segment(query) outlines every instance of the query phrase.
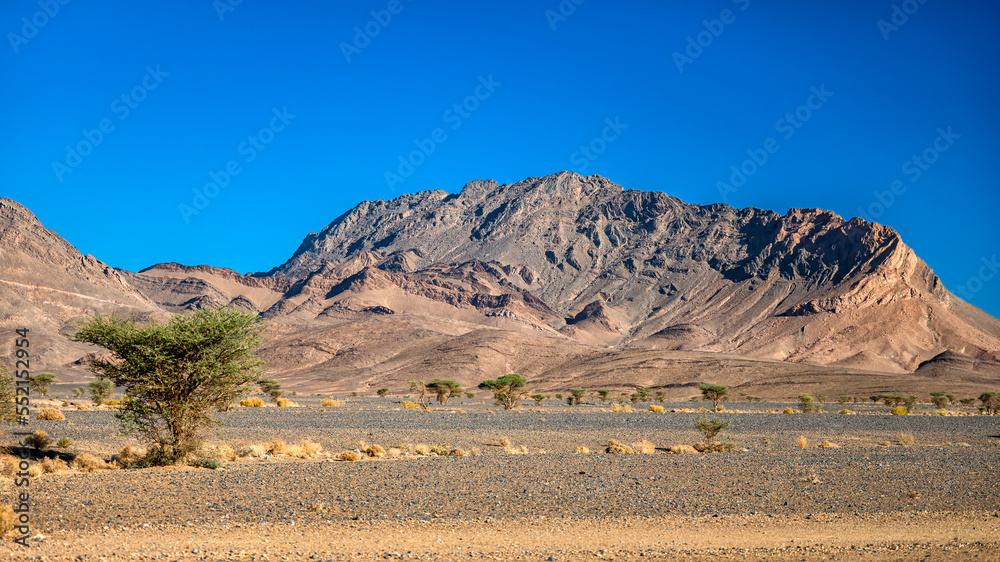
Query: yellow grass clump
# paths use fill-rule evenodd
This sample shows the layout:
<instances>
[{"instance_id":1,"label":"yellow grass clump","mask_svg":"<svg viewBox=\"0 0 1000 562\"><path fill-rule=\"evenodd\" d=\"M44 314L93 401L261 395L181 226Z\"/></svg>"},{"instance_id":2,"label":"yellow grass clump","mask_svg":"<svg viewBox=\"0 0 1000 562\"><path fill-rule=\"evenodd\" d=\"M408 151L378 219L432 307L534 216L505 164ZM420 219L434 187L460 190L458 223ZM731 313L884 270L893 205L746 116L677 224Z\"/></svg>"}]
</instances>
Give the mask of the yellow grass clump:
<instances>
[{"instance_id":1,"label":"yellow grass clump","mask_svg":"<svg viewBox=\"0 0 1000 562\"><path fill-rule=\"evenodd\" d=\"M783 410L784 415L785 414L794 414L795 412L795 410L789 407L788 407Z\"/></svg>"},{"instance_id":2,"label":"yellow grass clump","mask_svg":"<svg viewBox=\"0 0 1000 562\"><path fill-rule=\"evenodd\" d=\"M364 448L364 452L367 456L375 458L380 458L386 456L386 450L381 446L377 444L371 444Z\"/></svg>"},{"instance_id":3,"label":"yellow grass clump","mask_svg":"<svg viewBox=\"0 0 1000 562\"><path fill-rule=\"evenodd\" d=\"M839 448L839 445L828 440L823 440L823 441L815 446L817 448Z\"/></svg>"},{"instance_id":4,"label":"yellow grass clump","mask_svg":"<svg viewBox=\"0 0 1000 562\"><path fill-rule=\"evenodd\" d=\"M913 445L915 442L914 436L909 433L902 433L899 437L899 443L902 445Z\"/></svg>"},{"instance_id":5,"label":"yellow grass clump","mask_svg":"<svg viewBox=\"0 0 1000 562\"><path fill-rule=\"evenodd\" d=\"M427 456L431 452L431 448L426 444L421 443L414 446L414 452L421 456Z\"/></svg>"},{"instance_id":6,"label":"yellow grass clump","mask_svg":"<svg viewBox=\"0 0 1000 562\"><path fill-rule=\"evenodd\" d=\"M12 455L6 454L4 455L0 455L0 475L7 476L11 476L18 471L19 460Z\"/></svg>"},{"instance_id":7,"label":"yellow grass clump","mask_svg":"<svg viewBox=\"0 0 1000 562\"><path fill-rule=\"evenodd\" d=\"M66 420L65 415L59 410L55 408L45 408L40 411L36 417L36 419L40 420L53 421Z\"/></svg>"},{"instance_id":8,"label":"yellow grass clump","mask_svg":"<svg viewBox=\"0 0 1000 562\"><path fill-rule=\"evenodd\" d=\"M7 504L0 504L0 538L6 538L13 532L16 525L16 516L11 506Z\"/></svg>"},{"instance_id":9,"label":"yellow grass clump","mask_svg":"<svg viewBox=\"0 0 1000 562\"><path fill-rule=\"evenodd\" d=\"M636 452L633 448L614 439L610 439L606 448L606 452L610 454L635 454Z\"/></svg>"},{"instance_id":10,"label":"yellow grass clump","mask_svg":"<svg viewBox=\"0 0 1000 562\"><path fill-rule=\"evenodd\" d=\"M284 448L285 454L294 458L304 459L307 458L315 458L322 450L322 446L310 440L301 440L299 443L285 446Z\"/></svg>"},{"instance_id":11,"label":"yellow grass clump","mask_svg":"<svg viewBox=\"0 0 1000 562\"><path fill-rule=\"evenodd\" d=\"M497 442L500 446L506 448L510 446L511 442L509 438L505 436L499 438Z\"/></svg>"},{"instance_id":12,"label":"yellow grass clump","mask_svg":"<svg viewBox=\"0 0 1000 562\"><path fill-rule=\"evenodd\" d=\"M664 412L664 410L663 406L657 405L650 405L649 407L649 411L652 412L656 413L660 413Z\"/></svg>"},{"instance_id":13,"label":"yellow grass clump","mask_svg":"<svg viewBox=\"0 0 1000 562\"><path fill-rule=\"evenodd\" d=\"M99 470L108 470L116 468L116 466L105 462L104 460L96 456L86 453L80 453L70 464L71 467L81 472L90 473Z\"/></svg>"},{"instance_id":14,"label":"yellow grass clump","mask_svg":"<svg viewBox=\"0 0 1000 562\"><path fill-rule=\"evenodd\" d=\"M60 458L46 458L41 463L40 468L46 473L58 473L68 469L68 464Z\"/></svg>"},{"instance_id":15,"label":"yellow grass clump","mask_svg":"<svg viewBox=\"0 0 1000 562\"><path fill-rule=\"evenodd\" d=\"M326 407L339 407L343 406L344 402L339 400L327 399L323 399L321 402L321 406Z\"/></svg>"},{"instance_id":16,"label":"yellow grass clump","mask_svg":"<svg viewBox=\"0 0 1000 562\"><path fill-rule=\"evenodd\" d=\"M803 449L807 448L808 444L807 440L804 436L800 436L797 440L796 442L797 446L799 449Z\"/></svg>"},{"instance_id":17,"label":"yellow grass clump","mask_svg":"<svg viewBox=\"0 0 1000 562\"><path fill-rule=\"evenodd\" d=\"M578 446L575 451L576 453L581 454L590 454L590 449L584 446Z\"/></svg>"},{"instance_id":18,"label":"yellow grass clump","mask_svg":"<svg viewBox=\"0 0 1000 562\"><path fill-rule=\"evenodd\" d=\"M336 456L337 459L344 461L353 462L357 462L362 460L362 454L356 451L343 451Z\"/></svg>"},{"instance_id":19,"label":"yellow grass clump","mask_svg":"<svg viewBox=\"0 0 1000 562\"><path fill-rule=\"evenodd\" d=\"M681 444L670 447L669 452L673 454L697 454L698 452L695 448L689 445Z\"/></svg>"},{"instance_id":20,"label":"yellow grass clump","mask_svg":"<svg viewBox=\"0 0 1000 562\"><path fill-rule=\"evenodd\" d=\"M105 399L102 403L103 405L112 406L118 406L122 403L118 400L110 399L106 400Z\"/></svg>"},{"instance_id":21,"label":"yellow grass clump","mask_svg":"<svg viewBox=\"0 0 1000 562\"><path fill-rule=\"evenodd\" d=\"M853 411L848 409L843 409L839 411L839 414L846 415L854 415L857 413Z\"/></svg>"},{"instance_id":22,"label":"yellow grass clump","mask_svg":"<svg viewBox=\"0 0 1000 562\"><path fill-rule=\"evenodd\" d=\"M645 440L632 444L633 448L637 454L655 454L656 448L654 444L646 440Z\"/></svg>"},{"instance_id":23,"label":"yellow grass clump","mask_svg":"<svg viewBox=\"0 0 1000 562\"><path fill-rule=\"evenodd\" d=\"M269 454L278 455L282 455L287 453L287 446L283 440L279 438L275 438L268 446L267 451Z\"/></svg>"},{"instance_id":24,"label":"yellow grass clump","mask_svg":"<svg viewBox=\"0 0 1000 562\"><path fill-rule=\"evenodd\" d=\"M402 409L409 410L415 410L419 409L419 405L417 403L410 401L404 401L401 405Z\"/></svg>"},{"instance_id":25,"label":"yellow grass clump","mask_svg":"<svg viewBox=\"0 0 1000 562\"><path fill-rule=\"evenodd\" d=\"M514 446L505 448L505 453L513 455L526 455L530 453L527 447L522 445L521 447Z\"/></svg>"},{"instance_id":26,"label":"yellow grass clump","mask_svg":"<svg viewBox=\"0 0 1000 562\"><path fill-rule=\"evenodd\" d=\"M890 411L891 415L902 415L904 416L909 414L909 410L906 407L902 406L897 406Z\"/></svg>"},{"instance_id":27,"label":"yellow grass clump","mask_svg":"<svg viewBox=\"0 0 1000 562\"><path fill-rule=\"evenodd\" d=\"M240 405L244 407L263 407L264 403L262 399L258 397L250 398L241 400Z\"/></svg>"},{"instance_id":28,"label":"yellow grass clump","mask_svg":"<svg viewBox=\"0 0 1000 562\"><path fill-rule=\"evenodd\" d=\"M40 464L34 464L29 467L28 474L31 478L36 478L42 475L45 471Z\"/></svg>"},{"instance_id":29,"label":"yellow grass clump","mask_svg":"<svg viewBox=\"0 0 1000 562\"><path fill-rule=\"evenodd\" d=\"M387 452L388 456L393 457L400 457L404 454L403 453L402 449L394 447L391 447Z\"/></svg>"},{"instance_id":30,"label":"yellow grass clump","mask_svg":"<svg viewBox=\"0 0 1000 562\"><path fill-rule=\"evenodd\" d=\"M726 409L724 405L720 404L716 406L715 411L718 412L722 412L726 411Z\"/></svg>"},{"instance_id":31,"label":"yellow grass clump","mask_svg":"<svg viewBox=\"0 0 1000 562\"><path fill-rule=\"evenodd\" d=\"M460 447L454 447L450 452L450 456L462 457L469 456L469 452L468 452Z\"/></svg>"},{"instance_id":32,"label":"yellow grass clump","mask_svg":"<svg viewBox=\"0 0 1000 562\"><path fill-rule=\"evenodd\" d=\"M278 398L276 401L278 407L296 407L300 404L294 402L289 399L285 398Z\"/></svg>"}]
</instances>

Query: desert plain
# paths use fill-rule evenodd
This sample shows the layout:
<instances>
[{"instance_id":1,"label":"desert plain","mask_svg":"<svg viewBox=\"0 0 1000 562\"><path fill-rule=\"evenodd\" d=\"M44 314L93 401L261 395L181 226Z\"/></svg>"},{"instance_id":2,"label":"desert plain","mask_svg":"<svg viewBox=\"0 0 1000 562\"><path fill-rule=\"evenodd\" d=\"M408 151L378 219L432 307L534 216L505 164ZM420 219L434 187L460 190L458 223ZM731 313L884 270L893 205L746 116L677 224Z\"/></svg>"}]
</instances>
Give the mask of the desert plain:
<instances>
[{"instance_id":1,"label":"desert plain","mask_svg":"<svg viewBox=\"0 0 1000 562\"><path fill-rule=\"evenodd\" d=\"M206 444L226 458L217 469L188 466L140 469L59 470L31 478L31 546L25 548L7 541L0 548L0 559L22 560L359 560L382 559L457 560L763 559L772 560L1000 560L1000 485L995 476L1000 460L1000 417L979 415L975 407L954 405L943 416L931 405L917 405L908 416L891 415L885 405L868 403L826 404L822 413L800 413L795 404L724 402L725 411L712 413L708 402L638 402L624 412L595 398L575 407L558 400L523 401L520 410L504 411L479 394L476 398L457 398L424 411L403 409L404 397L337 397L334 408L321 406L325 396L294 396L297 406L242 408L218 414L222 424ZM135 440L121 436L110 409L79 410L67 405L64 420L31 422L52 438L69 437L75 443L66 449L50 445L40 455L71 457L87 453L109 462ZM731 422L717 440L732 444L729 452L672 454L671 448L705 441L694 425L697 418L719 418ZM606 452L612 438L636 451L633 455ZM360 461L339 460L348 450L359 453Z\"/></svg>"}]
</instances>

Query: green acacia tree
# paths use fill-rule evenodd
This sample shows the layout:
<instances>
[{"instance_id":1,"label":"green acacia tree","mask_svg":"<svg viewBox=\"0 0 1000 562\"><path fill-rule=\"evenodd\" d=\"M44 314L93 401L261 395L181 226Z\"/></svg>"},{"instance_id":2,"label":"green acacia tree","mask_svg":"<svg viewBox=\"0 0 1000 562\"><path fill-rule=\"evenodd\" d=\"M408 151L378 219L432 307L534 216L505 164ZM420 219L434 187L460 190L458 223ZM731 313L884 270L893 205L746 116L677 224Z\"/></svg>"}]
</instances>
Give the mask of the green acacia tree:
<instances>
[{"instance_id":1,"label":"green acacia tree","mask_svg":"<svg viewBox=\"0 0 1000 562\"><path fill-rule=\"evenodd\" d=\"M256 356L262 325L255 316L236 309L218 308L176 315L167 323L154 322L141 325L134 321L111 316L93 316L79 325L70 339L104 347L112 353L108 358L89 357L89 369L100 377L124 388L126 399L115 416L124 432L136 435L150 447L146 461L152 464L175 464L196 449L203 432L218 423L211 414L227 407L251 391L254 384L260 380L262 361Z\"/></svg>"},{"instance_id":2,"label":"green acacia tree","mask_svg":"<svg viewBox=\"0 0 1000 562\"><path fill-rule=\"evenodd\" d=\"M460 395L464 390L460 384L453 380L441 379L435 379L426 385L427 391L436 395L437 402L442 405L446 405L449 399L453 396Z\"/></svg>"},{"instance_id":3,"label":"green acacia tree","mask_svg":"<svg viewBox=\"0 0 1000 562\"><path fill-rule=\"evenodd\" d=\"M271 379L260 379L257 383L262 393L268 395L276 402L285 393L278 381Z\"/></svg>"},{"instance_id":4,"label":"green acacia tree","mask_svg":"<svg viewBox=\"0 0 1000 562\"><path fill-rule=\"evenodd\" d=\"M609 398L610 390L605 389L601 389L596 391L598 395L601 402L607 402L608 398Z\"/></svg>"},{"instance_id":5,"label":"green acacia tree","mask_svg":"<svg viewBox=\"0 0 1000 562\"><path fill-rule=\"evenodd\" d=\"M40 373L42 374L34 375L29 377L29 385L32 392L36 392L43 397L47 396L51 385L55 379L54 375L47 373Z\"/></svg>"},{"instance_id":6,"label":"green acacia tree","mask_svg":"<svg viewBox=\"0 0 1000 562\"><path fill-rule=\"evenodd\" d=\"M991 413L996 414L1000 408L1000 392L992 391L988 392L985 392L980 395L978 399L981 402L986 413Z\"/></svg>"},{"instance_id":7,"label":"green acacia tree","mask_svg":"<svg viewBox=\"0 0 1000 562\"><path fill-rule=\"evenodd\" d=\"M577 387L569 390L570 394L571 395L569 399L571 403L575 405L579 405L584 397L587 393L589 389Z\"/></svg>"},{"instance_id":8,"label":"green acacia tree","mask_svg":"<svg viewBox=\"0 0 1000 562\"><path fill-rule=\"evenodd\" d=\"M87 387L92 401L97 405L101 405L103 401L109 398L113 390L113 384L110 380L101 379L99 380L90 382Z\"/></svg>"},{"instance_id":9,"label":"green acacia tree","mask_svg":"<svg viewBox=\"0 0 1000 562\"><path fill-rule=\"evenodd\" d=\"M521 399L526 393L523 389L527 383L527 379L521 375L516 373L512 373L498 378L484 381L477 386L481 389L493 391L496 404L501 406L506 410L512 410L518 407Z\"/></svg>"},{"instance_id":10,"label":"green acacia tree","mask_svg":"<svg viewBox=\"0 0 1000 562\"><path fill-rule=\"evenodd\" d=\"M709 384L700 384L699 388L705 400L713 402L714 409L718 409L719 402L727 398L731 390L725 385Z\"/></svg>"}]
</instances>

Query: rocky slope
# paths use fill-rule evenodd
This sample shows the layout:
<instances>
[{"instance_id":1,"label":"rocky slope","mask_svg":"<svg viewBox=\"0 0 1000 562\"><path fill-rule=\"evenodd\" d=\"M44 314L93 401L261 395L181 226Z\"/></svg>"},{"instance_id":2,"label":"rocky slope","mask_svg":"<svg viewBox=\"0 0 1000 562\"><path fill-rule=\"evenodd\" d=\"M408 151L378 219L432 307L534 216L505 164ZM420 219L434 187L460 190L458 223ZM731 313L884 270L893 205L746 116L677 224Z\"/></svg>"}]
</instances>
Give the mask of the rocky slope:
<instances>
[{"instance_id":1,"label":"rocky slope","mask_svg":"<svg viewBox=\"0 0 1000 562\"><path fill-rule=\"evenodd\" d=\"M25 322L39 325L53 370L80 371L79 359L87 350L62 339L72 320L97 311L156 317L198 307L231 305L259 314L268 321L263 354L270 369L290 386L312 390L349 390L408 384L408 380L448 375L468 384L516 370L531 376L545 389L585 383L606 386L675 386L722 379L765 396L789 385L780 372L824 382L832 392L839 380L854 389L890 384L920 387L936 378L977 387L996 380L1000 367L1000 321L955 297L891 228L814 209L795 209L782 216L765 210L692 205L661 193L626 190L604 178L566 172L507 185L474 180L456 194L434 191L401 196L390 201L363 202L305 240L289 261L269 272L247 275L216 267L160 264L136 273L116 270L81 254L14 201L0 200L0 327L10 330Z\"/></svg>"}]
</instances>

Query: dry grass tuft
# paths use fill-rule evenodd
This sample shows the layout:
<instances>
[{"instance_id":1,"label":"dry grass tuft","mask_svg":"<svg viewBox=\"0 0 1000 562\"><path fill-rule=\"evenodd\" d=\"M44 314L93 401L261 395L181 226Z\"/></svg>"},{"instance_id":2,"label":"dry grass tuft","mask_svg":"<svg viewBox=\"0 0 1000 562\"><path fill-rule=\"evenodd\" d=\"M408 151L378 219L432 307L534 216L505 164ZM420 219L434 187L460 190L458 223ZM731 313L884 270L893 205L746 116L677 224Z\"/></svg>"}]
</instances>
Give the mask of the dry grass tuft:
<instances>
[{"instance_id":1,"label":"dry grass tuft","mask_svg":"<svg viewBox=\"0 0 1000 562\"><path fill-rule=\"evenodd\" d=\"M685 444L681 444L670 447L669 452L673 454L696 454L699 452L693 447Z\"/></svg>"},{"instance_id":2,"label":"dry grass tuft","mask_svg":"<svg viewBox=\"0 0 1000 562\"><path fill-rule=\"evenodd\" d=\"M80 472L90 473L99 470L107 470L114 469L116 466L106 463L103 459L87 453L82 453L75 458L69 465Z\"/></svg>"},{"instance_id":3,"label":"dry grass tuft","mask_svg":"<svg viewBox=\"0 0 1000 562\"><path fill-rule=\"evenodd\" d=\"M846 415L854 415L857 413L853 411L848 409L843 409L839 411L839 414Z\"/></svg>"},{"instance_id":4,"label":"dry grass tuft","mask_svg":"<svg viewBox=\"0 0 1000 562\"><path fill-rule=\"evenodd\" d=\"M343 406L344 402L339 400L328 399L324 399L320 402L322 407L339 407Z\"/></svg>"},{"instance_id":5,"label":"dry grass tuft","mask_svg":"<svg viewBox=\"0 0 1000 562\"><path fill-rule=\"evenodd\" d=\"M788 407L783 410L784 415L785 414L794 414L795 412L795 410L789 407Z\"/></svg>"},{"instance_id":6,"label":"dry grass tuft","mask_svg":"<svg viewBox=\"0 0 1000 562\"><path fill-rule=\"evenodd\" d=\"M663 406L655 405L650 405L649 407L649 411L652 412L656 413L660 413L664 412L664 408Z\"/></svg>"},{"instance_id":7,"label":"dry grass tuft","mask_svg":"<svg viewBox=\"0 0 1000 562\"><path fill-rule=\"evenodd\" d=\"M0 504L0 538L6 538L13 532L16 525L16 516L11 506L7 504Z\"/></svg>"},{"instance_id":8,"label":"dry grass tuft","mask_svg":"<svg viewBox=\"0 0 1000 562\"><path fill-rule=\"evenodd\" d=\"M654 444L646 440L631 444L633 448L637 454L655 454L656 448Z\"/></svg>"},{"instance_id":9,"label":"dry grass tuft","mask_svg":"<svg viewBox=\"0 0 1000 562\"><path fill-rule=\"evenodd\" d=\"M890 411L891 415L900 415L904 416L909 414L909 410L903 406L897 406Z\"/></svg>"},{"instance_id":10,"label":"dry grass tuft","mask_svg":"<svg viewBox=\"0 0 1000 562\"><path fill-rule=\"evenodd\" d=\"M1 456L0 457L0 475L5 476L13 476L18 470L19 461L16 457L6 454Z\"/></svg>"},{"instance_id":11,"label":"dry grass tuft","mask_svg":"<svg viewBox=\"0 0 1000 562\"><path fill-rule=\"evenodd\" d=\"M60 458L46 458L41 463L41 469L46 473L59 473L69 468L68 464Z\"/></svg>"},{"instance_id":12,"label":"dry grass tuft","mask_svg":"<svg viewBox=\"0 0 1000 562\"><path fill-rule=\"evenodd\" d=\"M388 456L396 458L396 457L400 457L404 454L402 449L393 447L394 448L390 448L387 452Z\"/></svg>"},{"instance_id":13,"label":"dry grass tuft","mask_svg":"<svg viewBox=\"0 0 1000 562\"><path fill-rule=\"evenodd\" d=\"M274 455L282 455L287 453L287 446L283 440L279 438L275 438L271 443L267 445L267 453Z\"/></svg>"},{"instance_id":14,"label":"dry grass tuft","mask_svg":"<svg viewBox=\"0 0 1000 562\"><path fill-rule=\"evenodd\" d=\"M807 439L803 436L801 436L797 439L796 444L799 449L804 449L808 447L808 443Z\"/></svg>"},{"instance_id":15,"label":"dry grass tuft","mask_svg":"<svg viewBox=\"0 0 1000 562\"><path fill-rule=\"evenodd\" d=\"M60 410L53 408L45 408L40 411L36 417L36 419L41 420L53 421L66 420L65 416Z\"/></svg>"},{"instance_id":16,"label":"dry grass tuft","mask_svg":"<svg viewBox=\"0 0 1000 562\"><path fill-rule=\"evenodd\" d=\"M282 408L287 407L296 407L300 405L294 402L289 399L285 398L278 398L276 401L277 406Z\"/></svg>"},{"instance_id":17,"label":"dry grass tuft","mask_svg":"<svg viewBox=\"0 0 1000 562\"><path fill-rule=\"evenodd\" d=\"M822 484L823 482L815 473L811 473L803 478L800 481L812 484Z\"/></svg>"},{"instance_id":18,"label":"dry grass tuft","mask_svg":"<svg viewBox=\"0 0 1000 562\"><path fill-rule=\"evenodd\" d=\"M498 446L503 447L505 448L510 447L511 443L510 439L504 436L499 438L497 442Z\"/></svg>"},{"instance_id":19,"label":"dry grass tuft","mask_svg":"<svg viewBox=\"0 0 1000 562\"><path fill-rule=\"evenodd\" d=\"M315 458L322 450L322 446L314 442L307 440L303 440L296 444L284 446L285 454L294 458L304 459L307 458Z\"/></svg>"},{"instance_id":20,"label":"dry grass tuft","mask_svg":"<svg viewBox=\"0 0 1000 562\"><path fill-rule=\"evenodd\" d=\"M129 466L137 462L146 455L146 450L132 445L127 445L119 452L118 456L125 467Z\"/></svg>"},{"instance_id":21,"label":"dry grass tuft","mask_svg":"<svg viewBox=\"0 0 1000 562\"><path fill-rule=\"evenodd\" d=\"M610 439L606 448L606 452L610 454L634 454L637 452L627 445L616 440Z\"/></svg>"},{"instance_id":22,"label":"dry grass tuft","mask_svg":"<svg viewBox=\"0 0 1000 562\"><path fill-rule=\"evenodd\" d=\"M25 437L23 441L25 445L38 449L43 449L53 442L48 436L46 432L42 430L37 430L32 434Z\"/></svg>"},{"instance_id":23,"label":"dry grass tuft","mask_svg":"<svg viewBox=\"0 0 1000 562\"><path fill-rule=\"evenodd\" d=\"M367 456L375 458L379 458L384 457L386 453L385 449L381 446L377 444L371 444L364 448L363 451Z\"/></svg>"},{"instance_id":24,"label":"dry grass tuft","mask_svg":"<svg viewBox=\"0 0 1000 562\"><path fill-rule=\"evenodd\" d=\"M421 456L427 456L431 452L431 448L426 444L421 443L414 446L413 449L415 453Z\"/></svg>"},{"instance_id":25,"label":"dry grass tuft","mask_svg":"<svg viewBox=\"0 0 1000 562\"><path fill-rule=\"evenodd\" d=\"M264 403L262 399L258 397L251 398L245 399L240 401L240 406L247 407L263 407Z\"/></svg>"},{"instance_id":26,"label":"dry grass tuft","mask_svg":"<svg viewBox=\"0 0 1000 562\"><path fill-rule=\"evenodd\" d=\"M40 464L34 464L29 467L28 473L29 477L36 478L42 475L45 471Z\"/></svg>"},{"instance_id":27,"label":"dry grass tuft","mask_svg":"<svg viewBox=\"0 0 1000 562\"><path fill-rule=\"evenodd\" d=\"M419 409L420 406L416 403L411 401L404 401L401 405L402 409L409 410L415 410Z\"/></svg>"},{"instance_id":28,"label":"dry grass tuft","mask_svg":"<svg viewBox=\"0 0 1000 562\"><path fill-rule=\"evenodd\" d=\"M583 446L578 446L575 451L576 453L581 454L590 454L591 451L587 447Z\"/></svg>"},{"instance_id":29,"label":"dry grass tuft","mask_svg":"<svg viewBox=\"0 0 1000 562\"><path fill-rule=\"evenodd\" d=\"M913 445L915 442L914 436L909 433L902 433L899 437L898 441L900 445L908 446L909 445Z\"/></svg>"},{"instance_id":30,"label":"dry grass tuft","mask_svg":"<svg viewBox=\"0 0 1000 562\"><path fill-rule=\"evenodd\" d=\"M454 447L450 452L450 456L462 457L469 456L469 452L468 452L460 447Z\"/></svg>"},{"instance_id":31,"label":"dry grass tuft","mask_svg":"<svg viewBox=\"0 0 1000 562\"><path fill-rule=\"evenodd\" d=\"M823 440L823 441L815 446L817 448L837 448L841 447L839 445L828 440Z\"/></svg>"},{"instance_id":32,"label":"dry grass tuft","mask_svg":"<svg viewBox=\"0 0 1000 562\"><path fill-rule=\"evenodd\" d=\"M354 451L344 451L336 455L337 459L342 461L355 462L361 461L363 457L360 452Z\"/></svg>"},{"instance_id":33,"label":"dry grass tuft","mask_svg":"<svg viewBox=\"0 0 1000 562\"><path fill-rule=\"evenodd\" d=\"M530 453L527 447L522 445L521 447L505 447L505 453L513 455L526 455Z\"/></svg>"}]
</instances>

